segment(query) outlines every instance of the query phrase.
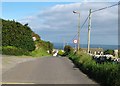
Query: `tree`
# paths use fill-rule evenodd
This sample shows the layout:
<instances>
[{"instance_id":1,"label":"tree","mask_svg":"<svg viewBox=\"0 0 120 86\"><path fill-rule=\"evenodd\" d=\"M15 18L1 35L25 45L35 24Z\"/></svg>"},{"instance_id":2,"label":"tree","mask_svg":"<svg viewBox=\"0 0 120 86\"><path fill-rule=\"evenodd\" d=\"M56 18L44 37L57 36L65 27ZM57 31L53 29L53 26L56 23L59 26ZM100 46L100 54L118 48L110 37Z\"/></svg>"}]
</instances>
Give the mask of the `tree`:
<instances>
[{"instance_id":1,"label":"tree","mask_svg":"<svg viewBox=\"0 0 120 86\"><path fill-rule=\"evenodd\" d=\"M32 37L32 33L33 31L29 28L31 27L25 26L23 25L18 22L7 20L3 20L2 18L2 26L3 24L2 31L2 46L13 46L24 49L29 51L33 51L35 49L35 45L33 40Z\"/></svg>"},{"instance_id":2,"label":"tree","mask_svg":"<svg viewBox=\"0 0 120 86\"><path fill-rule=\"evenodd\" d=\"M64 47L65 55L67 55L74 50L73 49L71 46L67 45Z\"/></svg>"},{"instance_id":3,"label":"tree","mask_svg":"<svg viewBox=\"0 0 120 86\"><path fill-rule=\"evenodd\" d=\"M23 26L28 26L28 23L27 23Z\"/></svg>"},{"instance_id":4,"label":"tree","mask_svg":"<svg viewBox=\"0 0 120 86\"><path fill-rule=\"evenodd\" d=\"M50 52L51 55L53 48L53 44L48 41L47 43L48 49Z\"/></svg>"}]
</instances>

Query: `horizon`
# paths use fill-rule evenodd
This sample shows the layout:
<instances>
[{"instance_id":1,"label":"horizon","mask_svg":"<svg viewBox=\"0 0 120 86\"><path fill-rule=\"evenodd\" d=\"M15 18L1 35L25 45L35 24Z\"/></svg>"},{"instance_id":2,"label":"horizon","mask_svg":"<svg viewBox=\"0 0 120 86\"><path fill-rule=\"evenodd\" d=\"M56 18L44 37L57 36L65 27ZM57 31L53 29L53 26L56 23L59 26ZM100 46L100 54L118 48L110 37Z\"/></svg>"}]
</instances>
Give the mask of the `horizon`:
<instances>
[{"instance_id":1,"label":"horizon","mask_svg":"<svg viewBox=\"0 0 120 86\"><path fill-rule=\"evenodd\" d=\"M120 45L116 45L112 44L113 45L109 44L89 44L92 45L102 45L115 46L120 46ZM58 42L54 43L56 42L51 42L54 44L63 44L62 42L60 43L56 43ZM71 44L75 44L73 43L65 43L66 45L69 44L67 45ZM82 45L87 45L87 43L85 44L79 44Z\"/></svg>"},{"instance_id":2,"label":"horizon","mask_svg":"<svg viewBox=\"0 0 120 86\"><path fill-rule=\"evenodd\" d=\"M119 49L119 45L106 45L102 44L104 45L100 44L90 44L90 48L102 48L104 50L118 50ZM65 46L68 45L74 48L75 46L75 44L73 43L63 44L65 43L53 43L54 48L57 49L64 49ZM80 44L80 48L88 48L87 45L88 44ZM77 47L77 44L76 45Z\"/></svg>"}]
</instances>

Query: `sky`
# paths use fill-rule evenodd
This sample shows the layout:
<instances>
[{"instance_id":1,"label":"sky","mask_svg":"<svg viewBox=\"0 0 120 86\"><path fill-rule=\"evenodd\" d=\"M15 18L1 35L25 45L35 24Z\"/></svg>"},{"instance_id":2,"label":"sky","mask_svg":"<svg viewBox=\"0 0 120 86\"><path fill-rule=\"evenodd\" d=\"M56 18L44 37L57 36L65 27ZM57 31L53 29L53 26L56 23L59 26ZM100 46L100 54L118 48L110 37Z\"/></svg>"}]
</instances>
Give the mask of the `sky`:
<instances>
[{"instance_id":1,"label":"sky","mask_svg":"<svg viewBox=\"0 0 120 86\"><path fill-rule=\"evenodd\" d=\"M72 11L79 11L80 13L80 25L82 25L88 15L89 10L90 8L93 10L99 9L103 7L109 6L118 3L116 2L112 2L114 0L111 0L111 2L95 2L94 0L85 0L78 2L79 1L75 1L67 2L69 1L64 2L61 0L61 2L53 2L55 1L47 2L49 1L43 2L28 2L25 0L27 2L9 2L9 0L4 0L2 3L2 18L8 20L14 20L19 22L23 24L28 23L31 28L35 33L39 34L42 39L48 41L50 41L54 43L62 43L64 39L67 43L73 43L73 39L73 37L77 34L78 20L78 16L77 14L73 14ZM118 43L118 6L116 6L111 8L110 8L93 13L92 14L92 18L91 37L91 44L98 44L117 45ZM83 28L81 28L80 33L80 43L83 44L87 44L88 23L87 21ZM77 37L74 38L75 39L77 39Z\"/></svg>"}]
</instances>

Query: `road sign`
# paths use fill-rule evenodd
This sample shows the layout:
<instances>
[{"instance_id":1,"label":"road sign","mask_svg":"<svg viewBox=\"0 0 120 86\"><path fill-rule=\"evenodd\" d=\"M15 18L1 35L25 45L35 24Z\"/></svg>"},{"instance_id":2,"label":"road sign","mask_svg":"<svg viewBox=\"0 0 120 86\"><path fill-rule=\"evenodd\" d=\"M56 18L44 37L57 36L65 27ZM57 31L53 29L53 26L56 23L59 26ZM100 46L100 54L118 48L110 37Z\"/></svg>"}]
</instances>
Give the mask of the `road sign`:
<instances>
[{"instance_id":1,"label":"road sign","mask_svg":"<svg viewBox=\"0 0 120 86\"><path fill-rule=\"evenodd\" d=\"M78 42L78 40L73 40L73 41L76 45Z\"/></svg>"}]
</instances>

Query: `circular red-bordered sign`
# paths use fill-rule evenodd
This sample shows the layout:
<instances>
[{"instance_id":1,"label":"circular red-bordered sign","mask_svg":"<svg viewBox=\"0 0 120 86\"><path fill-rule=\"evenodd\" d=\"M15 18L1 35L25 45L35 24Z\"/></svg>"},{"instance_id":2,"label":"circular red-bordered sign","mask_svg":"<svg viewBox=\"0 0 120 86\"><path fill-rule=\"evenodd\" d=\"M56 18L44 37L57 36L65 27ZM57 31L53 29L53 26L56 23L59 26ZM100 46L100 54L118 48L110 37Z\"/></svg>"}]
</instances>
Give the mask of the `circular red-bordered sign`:
<instances>
[{"instance_id":1,"label":"circular red-bordered sign","mask_svg":"<svg viewBox=\"0 0 120 86\"><path fill-rule=\"evenodd\" d=\"M73 40L73 41L75 44L78 43L78 40Z\"/></svg>"}]
</instances>

